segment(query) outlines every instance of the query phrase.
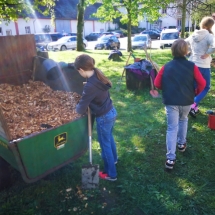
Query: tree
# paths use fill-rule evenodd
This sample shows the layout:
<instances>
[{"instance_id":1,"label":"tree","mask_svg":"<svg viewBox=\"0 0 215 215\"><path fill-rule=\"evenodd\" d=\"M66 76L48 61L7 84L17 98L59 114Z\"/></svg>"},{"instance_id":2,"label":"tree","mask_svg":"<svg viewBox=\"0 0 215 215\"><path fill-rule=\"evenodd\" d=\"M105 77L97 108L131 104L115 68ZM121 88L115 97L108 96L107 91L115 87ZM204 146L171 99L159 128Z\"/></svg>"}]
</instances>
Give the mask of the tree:
<instances>
[{"instance_id":1,"label":"tree","mask_svg":"<svg viewBox=\"0 0 215 215\"><path fill-rule=\"evenodd\" d=\"M34 12L34 10L38 10L41 13L45 15L47 15L50 13L52 18L54 18L54 11L55 1L57 0L37 0L33 1L19 0L0 0L0 19L7 22L14 21L15 21L20 17L27 18L29 14L35 13Z\"/></svg>"},{"instance_id":2,"label":"tree","mask_svg":"<svg viewBox=\"0 0 215 215\"><path fill-rule=\"evenodd\" d=\"M196 24L199 24L200 20L205 16L211 16L213 12L214 14L215 12L215 0L210 0L202 2L196 6L192 12L192 19L193 21L197 21L198 23Z\"/></svg>"},{"instance_id":3,"label":"tree","mask_svg":"<svg viewBox=\"0 0 215 215\"><path fill-rule=\"evenodd\" d=\"M79 0L79 2L77 6L78 7L77 24L77 51L83 51L85 49L83 43L83 36L84 20L85 4L85 0Z\"/></svg>"},{"instance_id":4,"label":"tree","mask_svg":"<svg viewBox=\"0 0 215 215\"><path fill-rule=\"evenodd\" d=\"M171 16L176 15L178 11L181 11L182 15L182 23L181 28L182 26L181 33L181 37L184 38L185 34L185 25L186 17L191 15L193 22L198 22L205 16L211 16L212 13L215 12L215 0L206 0L208 1L202 0L176 0L178 1L173 1L175 2L167 6L167 8L172 9L171 14L167 14Z\"/></svg>"},{"instance_id":5,"label":"tree","mask_svg":"<svg viewBox=\"0 0 215 215\"><path fill-rule=\"evenodd\" d=\"M147 17L148 21L153 21L157 20L160 16L159 11L159 9L167 5L165 4L170 2L170 0L101 0L102 5L98 10L96 14L93 14L97 17L101 19L101 21L113 21L113 19L120 18L121 23L127 23L127 30L128 36L127 51L131 51L131 26L138 26L138 21L144 19L142 18ZM95 0L89 0L90 3L94 3L98 1Z\"/></svg>"}]
</instances>

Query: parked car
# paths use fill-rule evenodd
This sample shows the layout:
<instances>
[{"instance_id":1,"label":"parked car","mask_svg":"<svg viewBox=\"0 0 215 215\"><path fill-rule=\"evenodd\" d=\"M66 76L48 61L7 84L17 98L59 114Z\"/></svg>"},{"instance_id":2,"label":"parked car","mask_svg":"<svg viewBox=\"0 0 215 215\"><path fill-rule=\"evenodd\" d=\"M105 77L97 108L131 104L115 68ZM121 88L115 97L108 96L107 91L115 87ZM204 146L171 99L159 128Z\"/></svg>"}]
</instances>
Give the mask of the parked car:
<instances>
[{"instance_id":1,"label":"parked car","mask_svg":"<svg viewBox=\"0 0 215 215\"><path fill-rule=\"evenodd\" d=\"M63 33L63 36L77 36L77 33L74 33L71 32L67 33Z\"/></svg>"},{"instance_id":2,"label":"parked car","mask_svg":"<svg viewBox=\"0 0 215 215\"><path fill-rule=\"evenodd\" d=\"M150 36L147 34L140 34L142 35L137 35L133 37L132 42L132 49L144 49L145 47L150 48L151 48L151 42L152 44Z\"/></svg>"},{"instance_id":3,"label":"parked car","mask_svg":"<svg viewBox=\"0 0 215 215\"><path fill-rule=\"evenodd\" d=\"M177 26L168 26L168 29L177 29Z\"/></svg>"},{"instance_id":4,"label":"parked car","mask_svg":"<svg viewBox=\"0 0 215 215\"><path fill-rule=\"evenodd\" d=\"M58 50L63 51L69 49L74 49L72 50L76 49L77 45L77 37L75 36L67 36L60 38L58 41L49 43L47 46L47 50L49 51L53 51ZM87 42L84 38L83 41L85 47L86 49L87 43Z\"/></svg>"},{"instance_id":5,"label":"parked car","mask_svg":"<svg viewBox=\"0 0 215 215\"><path fill-rule=\"evenodd\" d=\"M115 35L111 32L102 32L100 37L102 36L111 35Z\"/></svg>"},{"instance_id":6,"label":"parked car","mask_svg":"<svg viewBox=\"0 0 215 215\"><path fill-rule=\"evenodd\" d=\"M121 36L121 34L117 32L112 32L114 36L117 36L115 37L120 38Z\"/></svg>"},{"instance_id":7,"label":"parked car","mask_svg":"<svg viewBox=\"0 0 215 215\"><path fill-rule=\"evenodd\" d=\"M164 29L163 31L162 29L160 40L160 48L163 49L166 47L171 47L174 41L178 39L179 37L179 31L176 29Z\"/></svg>"},{"instance_id":8,"label":"parked car","mask_svg":"<svg viewBox=\"0 0 215 215\"><path fill-rule=\"evenodd\" d=\"M108 36L104 36L98 39L98 41L95 46L95 49L120 49L120 42L116 36L110 35L106 35Z\"/></svg>"},{"instance_id":9,"label":"parked car","mask_svg":"<svg viewBox=\"0 0 215 215\"><path fill-rule=\"evenodd\" d=\"M162 30L158 29L151 29L151 30L156 32L160 34Z\"/></svg>"},{"instance_id":10,"label":"parked car","mask_svg":"<svg viewBox=\"0 0 215 215\"><path fill-rule=\"evenodd\" d=\"M145 30L140 33L141 34L148 34L149 35L151 39L159 39L160 38L160 34L157 32L150 30Z\"/></svg>"},{"instance_id":11,"label":"parked car","mask_svg":"<svg viewBox=\"0 0 215 215\"><path fill-rule=\"evenodd\" d=\"M84 38L88 41L96 41L100 36L101 38L102 34L101 32L93 32L91 33Z\"/></svg>"},{"instance_id":12,"label":"parked car","mask_svg":"<svg viewBox=\"0 0 215 215\"><path fill-rule=\"evenodd\" d=\"M34 35L36 46L37 48L42 49L47 49L48 42L49 43L55 41L56 41L64 36L60 33L56 32L51 32L53 33L37 33Z\"/></svg>"},{"instance_id":13,"label":"parked car","mask_svg":"<svg viewBox=\"0 0 215 215\"><path fill-rule=\"evenodd\" d=\"M120 34L120 38L124 37L124 34L122 30L116 30L113 32L118 33Z\"/></svg>"}]
</instances>

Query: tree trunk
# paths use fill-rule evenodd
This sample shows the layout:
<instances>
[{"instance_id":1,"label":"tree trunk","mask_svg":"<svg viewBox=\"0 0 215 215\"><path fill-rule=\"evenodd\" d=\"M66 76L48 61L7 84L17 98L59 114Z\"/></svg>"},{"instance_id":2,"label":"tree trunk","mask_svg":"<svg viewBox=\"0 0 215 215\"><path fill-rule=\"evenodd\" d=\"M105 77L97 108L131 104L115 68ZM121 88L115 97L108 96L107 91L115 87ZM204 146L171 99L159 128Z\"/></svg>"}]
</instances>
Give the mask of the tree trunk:
<instances>
[{"instance_id":1,"label":"tree trunk","mask_svg":"<svg viewBox=\"0 0 215 215\"><path fill-rule=\"evenodd\" d=\"M84 16L85 8L84 6L85 0L79 0L78 7L77 24L77 51L83 51L85 49L83 43L83 37L84 21Z\"/></svg>"},{"instance_id":2,"label":"tree trunk","mask_svg":"<svg viewBox=\"0 0 215 215\"><path fill-rule=\"evenodd\" d=\"M183 0L182 9L182 25L181 34L181 38L185 38L185 28L186 14L186 6L187 0Z\"/></svg>"},{"instance_id":3,"label":"tree trunk","mask_svg":"<svg viewBox=\"0 0 215 215\"><path fill-rule=\"evenodd\" d=\"M127 35L128 33L127 38L127 50L128 52L132 51L131 42L131 13L130 8L127 8L128 17L127 30Z\"/></svg>"}]
</instances>

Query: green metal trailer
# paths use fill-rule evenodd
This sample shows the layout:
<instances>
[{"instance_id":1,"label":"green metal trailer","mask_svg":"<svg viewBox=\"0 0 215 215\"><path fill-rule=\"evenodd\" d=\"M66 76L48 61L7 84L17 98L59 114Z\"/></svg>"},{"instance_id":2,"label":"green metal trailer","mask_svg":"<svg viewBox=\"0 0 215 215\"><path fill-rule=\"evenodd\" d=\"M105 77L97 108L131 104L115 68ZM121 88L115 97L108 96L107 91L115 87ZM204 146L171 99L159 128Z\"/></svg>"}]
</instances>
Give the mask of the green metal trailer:
<instances>
[{"instance_id":1,"label":"green metal trailer","mask_svg":"<svg viewBox=\"0 0 215 215\"><path fill-rule=\"evenodd\" d=\"M11 140L8 134L8 130L2 117L0 122L0 188L8 173L6 165L7 163L19 171L24 181L28 183L36 181L82 156L86 151L88 147L88 122L87 115L83 115L83 116L75 120L57 127L47 129L39 133L32 134L16 140ZM44 65L44 62L48 60L52 64L54 61L37 55L33 35L15 36L13 39L4 37L0 38L0 43L5 45L10 39L10 45L19 46L23 43L21 53L19 47L9 50L7 45L3 46L4 55L0 56L0 83L8 83L18 85L28 82L31 79L41 81L55 90L62 90L76 92L81 94L83 87L83 82L85 81L73 67L69 68L60 69L57 67L52 68L52 74L57 74L54 79L47 79L47 69ZM11 59L10 64L7 58Z\"/></svg>"}]
</instances>

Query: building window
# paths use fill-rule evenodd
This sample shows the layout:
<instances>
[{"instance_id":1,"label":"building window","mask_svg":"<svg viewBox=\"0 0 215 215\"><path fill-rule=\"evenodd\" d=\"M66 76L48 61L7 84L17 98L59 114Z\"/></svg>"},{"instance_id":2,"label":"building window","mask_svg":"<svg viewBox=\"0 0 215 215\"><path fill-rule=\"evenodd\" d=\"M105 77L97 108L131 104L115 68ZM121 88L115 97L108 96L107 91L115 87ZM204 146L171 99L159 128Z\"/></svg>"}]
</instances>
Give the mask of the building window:
<instances>
[{"instance_id":1,"label":"building window","mask_svg":"<svg viewBox=\"0 0 215 215\"><path fill-rule=\"evenodd\" d=\"M8 36L12 35L12 30L6 30L6 35Z\"/></svg>"},{"instance_id":2,"label":"building window","mask_svg":"<svg viewBox=\"0 0 215 215\"><path fill-rule=\"evenodd\" d=\"M177 26L181 26L182 22L182 19L178 19L177 22Z\"/></svg>"},{"instance_id":3,"label":"building window","mask_svg":"<svg viewBox=\"0 0 215 215\"><path fill-rule=\"evenodd\" d=\"M165 8L162 9L162 14L166 14L167 13L167 9Z\"/></svg>"},{"instance_id":4,"label":"building window","mask_svg":"<svg viewBox=\"0 0 215 215\"><path fill-rule=\"evenodd\" d=\"M3 35L2 27L0 27L0 35Z\"/></svg>"},{"instance_id":5,"label":"building window","mask_svg":"<svg viewBox=\"0 0 215 215\"><path fill-rule=\"evenodd\" d=\"M25 29L26 34L31 34L30 26L26 26Z\"/></svg>"},{"instance_id":6,"label":"building window","mask_svg":"<svg viewBox=\"0 0 215 215\"><path fill-rule=\"evenodd\" d=\"M179 8L177 10L178 15L182 15L182 10L183 9Z\"/></svg>"}]
</instances>

